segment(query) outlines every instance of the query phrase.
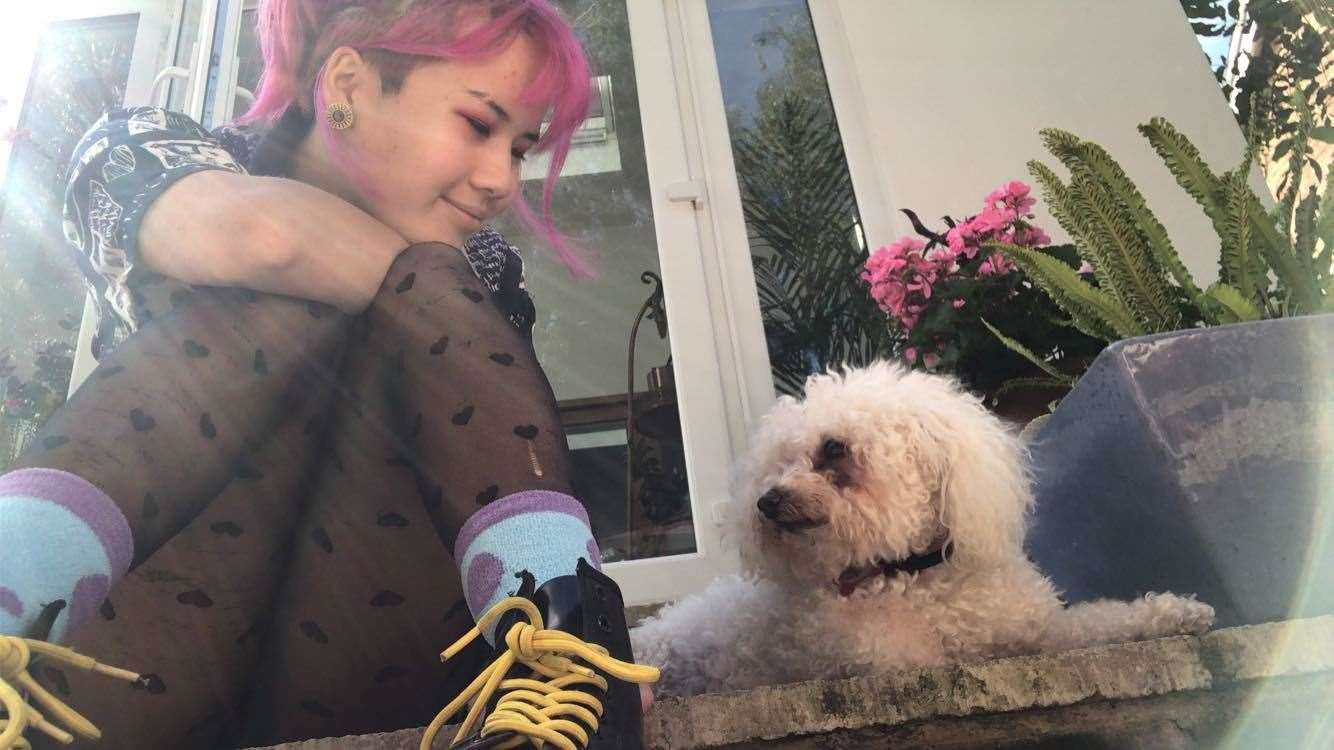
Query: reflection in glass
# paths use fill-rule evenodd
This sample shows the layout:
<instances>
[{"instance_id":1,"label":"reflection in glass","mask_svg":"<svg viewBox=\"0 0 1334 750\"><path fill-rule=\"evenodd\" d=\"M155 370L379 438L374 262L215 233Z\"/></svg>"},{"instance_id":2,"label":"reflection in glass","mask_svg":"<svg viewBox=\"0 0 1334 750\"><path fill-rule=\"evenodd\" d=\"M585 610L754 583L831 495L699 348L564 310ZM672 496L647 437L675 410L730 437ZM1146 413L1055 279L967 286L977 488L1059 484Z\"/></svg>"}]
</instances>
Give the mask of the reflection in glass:
<instances>
[{"instance_id":1,"label":"reflection in glass","mask_svg":"<svg viewBox=\"0 0 1334 750\"><path fill-rule=\"evenodd\" d=\"M863 364L890 351L889 330L859 277L866 255L855 197L823 70L819 50L805 0L710 0L708 6L721 82L775 387L780 393L799 394L807 376L843 363Z\"/></svg>"},{"instance_id":2,"label":"reflection in glass","mask_svg":"<svg viewBox=\"0 0 1334 750\"><path fill-rule=\"evenodd\" d=\"M0 471L16 455L23 443L64 399L68 385L85 290L62 228L63 181L69 156L81 135L107 110L121 105L124 97L139 18L136 14L51 23L41 35L27 87L20 101L5 101L4 106L21 107L4 165L4 184L0 199L0 319L5 323L0 329Z\"/></svg>"},{"instance_id":3,"label":"reflection in glass","mask_svg":"<svg viewBox=\"0 0 1334 750\"><path fill-rule=\"evenodd\" d=\"M554 198L558 225L578 244L594 252L599 278L576 282L540 244L512 222L498 228L525 253L527 285L535 299L539 319L534 331L535 346L559 401L571 449L577 493L588 509L607 561L687 553L696 550L683 443L680 436L671 367L669 312L656 305L651 323L637 329L632 403L627 401L627 362L635 320L655 288L640 279L645 272L659 273L659 261L625 0L581 0L559 2L584 42L595 72L593 106L565 167ZM524 169L524 192L531 205L538 204L545 164L536 159ZM628 405L633 407L638 427L627 434ZM631 441L630 462L627 472L627 441Z\"/></svg>"},{"instance_id":4,"label":"reflection in glass","mask_svg":"<svg viewBox=\"0 0 1334 750\"><path fill-rule=\"evenodd\" d=\"M544 246L514 221L499 221L497 227L525 256L526 285L535 300L538 317L534 330L535 349L555 391L571 450L576 494L586 506L605 561L683 554L696 550L683 442L679 433L666 311L658 307L650 324L641 326L635 345L633 396L627 400L627 360L632 326L653 288L640 280L643 273L660 271L625 0L559 0L585 44L594 70L590 116L576 137L554 197L557 225L577 244L593 252L599 277L592 281L576 281ZM253 90L260 75L260 55L254 40L253 11L246 11L240 44L237 86ZM538 206L547 162L536 155L523 168L523 191L530 205ZM626 432L631 405L641 427ZM237 90L236 114L245 110L245 93ZM632 446L627 492L627 439Z\"/></svg>"}]
</instances>

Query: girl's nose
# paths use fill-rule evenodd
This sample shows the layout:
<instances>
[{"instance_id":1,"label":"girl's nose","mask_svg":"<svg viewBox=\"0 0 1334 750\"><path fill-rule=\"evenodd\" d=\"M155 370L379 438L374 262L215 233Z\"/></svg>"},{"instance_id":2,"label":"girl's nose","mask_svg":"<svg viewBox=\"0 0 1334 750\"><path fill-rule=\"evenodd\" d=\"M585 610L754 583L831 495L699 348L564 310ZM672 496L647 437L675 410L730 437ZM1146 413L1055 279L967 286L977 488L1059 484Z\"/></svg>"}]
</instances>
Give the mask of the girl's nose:
<instances>
[{"instance_id":1,"label":"girl's nose","mask_svg":"<svg viewBox=\"0 0 1334 750\"><path fill-rule=\"evenodd\" d=\"M513 165L512 156L508 148L487 147L485 153L479 156L470 175L472 186L491 200L500 200L506 198L514 188L517 178L517 171Z\"/></svg>"}]
</instances>

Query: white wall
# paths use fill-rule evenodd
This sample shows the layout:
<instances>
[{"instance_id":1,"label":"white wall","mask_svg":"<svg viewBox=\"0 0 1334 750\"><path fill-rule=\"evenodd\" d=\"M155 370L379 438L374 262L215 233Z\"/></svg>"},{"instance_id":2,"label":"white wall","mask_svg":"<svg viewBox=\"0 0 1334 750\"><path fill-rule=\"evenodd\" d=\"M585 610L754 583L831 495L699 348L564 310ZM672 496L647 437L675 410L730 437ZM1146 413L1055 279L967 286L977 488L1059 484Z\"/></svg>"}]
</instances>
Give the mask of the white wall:
<instances>
[{"instance_id":1,"label":"white wall","mask_svg":"<svg viewBox=\"0 0 1334 750\"><path fill-rule=\"evenodd\" d=\"M1177 184L1135 127L1155 116L1165 116L1193 140L1216 171L1234 168L1243 154L1244 141L1178 2L1162 0L810 0L842 132L854 159L861 143L875 168L853 169L859 195L878 195L880 221L868 221L872 249L912 230L897 208L914 208L923 218L976 213L985 194L1010 178L1032 182L1024 163L1035 157L1066 174L1040 144L1038 129L1056 126L1103 145L1124 166L1168 230L1189 268L1201 282L1216 279L1218 240L1203 212ZM1039 213L1039 223L1059 241L1067 239L1050 215Z\"/></svg>"}]
</instances>

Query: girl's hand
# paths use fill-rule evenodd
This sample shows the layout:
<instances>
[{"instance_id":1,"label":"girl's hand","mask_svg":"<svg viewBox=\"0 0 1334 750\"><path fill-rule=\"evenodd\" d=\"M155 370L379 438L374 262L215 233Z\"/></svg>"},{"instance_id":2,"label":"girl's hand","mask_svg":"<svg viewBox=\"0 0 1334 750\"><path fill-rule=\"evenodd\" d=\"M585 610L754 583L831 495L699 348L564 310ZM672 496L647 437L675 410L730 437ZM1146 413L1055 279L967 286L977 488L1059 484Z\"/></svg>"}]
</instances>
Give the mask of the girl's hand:
<instances>
[{"instance_id":1,"label":"girl's hand","mask_svg":"<svg viewBox=\"0 0 1334 750\"><path fill-rule=\"evenodd\" d=\"M139 258L152 271L192 284L246 288L323 302L353 314L362 311L375 296L391 263L408 244L398 233L339 197L298 181L213 170L192 174L179 180L155 200L145 215L139 234Z\"/></svg>"}]
</instances>

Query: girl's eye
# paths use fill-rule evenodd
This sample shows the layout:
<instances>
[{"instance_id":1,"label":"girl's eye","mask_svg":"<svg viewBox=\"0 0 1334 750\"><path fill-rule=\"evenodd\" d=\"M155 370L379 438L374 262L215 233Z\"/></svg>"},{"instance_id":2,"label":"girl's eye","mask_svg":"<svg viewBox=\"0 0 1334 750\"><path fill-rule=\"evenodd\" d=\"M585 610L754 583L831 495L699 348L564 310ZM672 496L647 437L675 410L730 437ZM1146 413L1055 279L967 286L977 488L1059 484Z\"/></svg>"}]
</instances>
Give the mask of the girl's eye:
<instances>
[{"instance_id":1,"label":"girl's eye","mask_svg":"<svg viewBox=\"0 0 1334 750\"><path fill-rule=\"evenodd\" d=\"M483 137L489 136L491 132L490 126L484 122L481 121L474 118L465 116L465 118L477 134Z\"/></svg>"}]
</instances>

